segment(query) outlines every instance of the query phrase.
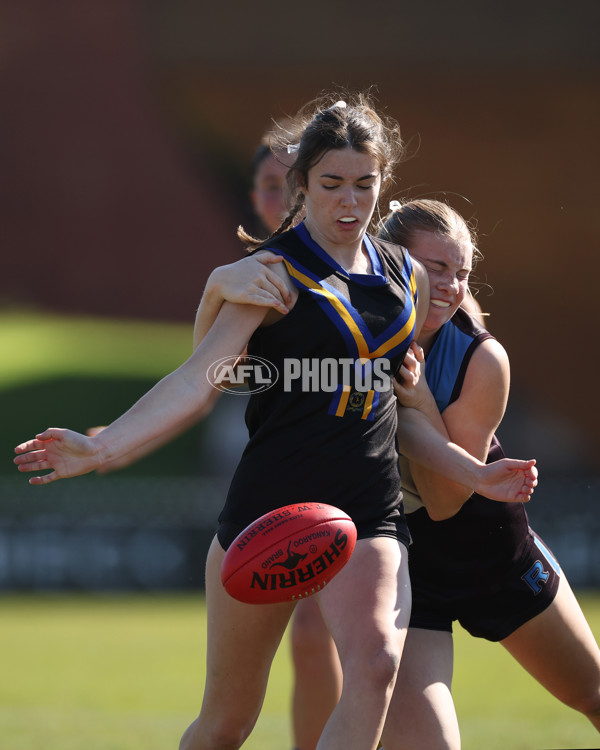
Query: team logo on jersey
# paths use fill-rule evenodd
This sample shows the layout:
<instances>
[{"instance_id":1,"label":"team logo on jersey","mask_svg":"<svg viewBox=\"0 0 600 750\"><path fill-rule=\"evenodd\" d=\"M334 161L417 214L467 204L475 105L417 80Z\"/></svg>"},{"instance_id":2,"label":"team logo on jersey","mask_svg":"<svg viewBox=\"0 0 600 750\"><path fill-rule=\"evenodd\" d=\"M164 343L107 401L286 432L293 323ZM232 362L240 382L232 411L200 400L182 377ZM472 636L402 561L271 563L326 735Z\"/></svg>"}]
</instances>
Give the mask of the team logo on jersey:
<instances>
[{"instance_id":1,"label":"team logo on jersey","mask_svg":"<svg viewBox=\"0 0 600 750\"><path fill-rule=\"evenodd\" d=\"M207 370L207 378L210 384L218 390L234 394L257 393L267 390L275 384L279 377L279 373L275 365L264 358L249 355L244 357L234 356L224 357L213 363ZM242 385L247 385L247 389L239 389Z\"/></svg>"},{"instance_id":2,"label":"team logo on jersey","mask_svg":"<svg viewBox=\"0 0 600 750\"><path fill-rule=\"evenodd\" d=\"M348 400L348 409L355 411L362 411L364 408L366 397L364 393L357 392L353 392L350 396Z\"/></svg>"}]
</instances>

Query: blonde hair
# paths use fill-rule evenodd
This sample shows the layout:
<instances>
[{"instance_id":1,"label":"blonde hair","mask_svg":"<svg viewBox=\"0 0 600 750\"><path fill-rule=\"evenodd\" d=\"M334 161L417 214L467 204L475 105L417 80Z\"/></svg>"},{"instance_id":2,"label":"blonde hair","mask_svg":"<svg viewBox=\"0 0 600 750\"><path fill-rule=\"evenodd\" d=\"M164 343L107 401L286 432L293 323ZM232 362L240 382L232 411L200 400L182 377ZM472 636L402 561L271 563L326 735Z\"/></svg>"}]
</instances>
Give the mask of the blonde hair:
<instances>
[{"instance_id":1,"label":"blonde hair","mask_svg":"<svg viewBox=\"0 0 600 750\"><path fill-rule=\"evenodd\" d=\"M462 246L469 246L472 250L472 270L483 256L478 248L475 229L456 210L447 203L431 199L417 199L404 201L391 201L389 214L380 223L378 229L378 237L410 249L416 231L426 231L451 240ZM483 323L483 318L489 313L483 313L478 303L473 296L470 282L469 293L461 305L468 313L476 317Z\"/></svg>"},{"instance_id":2,"label":"blonde hair","mask_svg":"<svg viewBox=\"0 0 600 750\"><path fill-rule=\"evenodd\" d=\"M475 231L457 211L446 203L431 199L417 199L404 202L394 201L390 204L390 213L381 221L378 231L378 237L409 248L415 231L429 231L452 240L462 245L470 245L473 251L473 261L479 260L482 256L477 247Z\"/></svg>"}]
</instances>

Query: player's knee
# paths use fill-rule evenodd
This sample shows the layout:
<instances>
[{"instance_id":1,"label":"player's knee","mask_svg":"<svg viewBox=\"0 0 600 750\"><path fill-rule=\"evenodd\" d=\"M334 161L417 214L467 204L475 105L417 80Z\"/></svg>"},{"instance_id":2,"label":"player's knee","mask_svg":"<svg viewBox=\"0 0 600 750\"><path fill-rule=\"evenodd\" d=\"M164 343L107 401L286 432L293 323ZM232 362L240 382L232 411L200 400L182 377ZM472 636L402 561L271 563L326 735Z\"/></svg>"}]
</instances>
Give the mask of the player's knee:
<instances>
[{"instance_id":1,"label":"player's knee","mask_svg":"<svg viewBox=\"0 0 600 750\"><path fill-rule=\"evenodd\" d=\"M222 731L212 732L204 735L203 739L203 743L208 742L212 750L237 750L241 747L248 735L235 730L233 727L224 727ZM196 743L193 738L186 739L184 734L179 746L179 750L196 750L200 745Z\"/></svg>"},{"instance_id":2,"label":"player's knee","mask_svg":"<svg viewBox=\"0 0 600 750\"><path fill-rule=\"evenodd\" d=\"M383 687L395 684L400 662L400 653L395 649L389 649L387 648L380 651L376 656L373 662L375 680Z\"/></svg>"},{"instance_id":3,"label":"player's knee","mask_svg":"<svg viewBox=\"0 0 600 750\"><path fill-rule=\"evenodd\" d=\"M367 651L363 655L364 660L361 667L364 680L368 680L374 689L385 690L394 685L397 675L400 662L401 653L400 649L393 641L385 639Z\"/></svg>"},{"instance_id":4,"label":"player's knee","mask_svg":"<svg viewBox=\"0 0 600 750\"><path fill-rule=\"evenodd\" d=\"M578 696L575 700L569 701L569 705L591 719L596 725L600 718L600 686L593 691L591 691L584 695Z\"/></svg>"},{"instance_id":5,"label":"player's knee","mask_svg":"<svg viewBox=\"0 0 600 750\"><path fill-rule=\"evenodd\" d=\"M194 730L199 729L196 721L186 731L180 741L179 750L194 750L201 745L205 747L207 743L214 750L237 750L241 747L252 731L255 721L245 725L233 721L229 718L222 721L216 718L207 726L203 725L201 732Z\"/></svg>"}]
</instances>

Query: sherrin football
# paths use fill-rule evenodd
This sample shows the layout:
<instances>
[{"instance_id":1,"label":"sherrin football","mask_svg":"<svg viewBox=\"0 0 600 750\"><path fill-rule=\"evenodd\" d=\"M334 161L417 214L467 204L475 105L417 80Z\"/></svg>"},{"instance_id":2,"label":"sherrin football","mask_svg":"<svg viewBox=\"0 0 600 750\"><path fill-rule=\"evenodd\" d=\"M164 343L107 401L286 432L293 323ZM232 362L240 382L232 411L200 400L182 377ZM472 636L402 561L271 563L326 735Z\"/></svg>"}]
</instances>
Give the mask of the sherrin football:
<instances>
[{"instance_id":1,"label":"sherrin football","mask_svg":"<svg viewBox=\"0 0 600 750\"><path fill-rule=\"evenodd\" d=\"M221 569L221 580L226 590L233 597L245 603L280 603L300 600L318 592L340 571L350 558L356 542L356 527L348 515L336 507L315 502L283 506L260 517L239 534L226 552Z\"/></svg>"}]
</instances>

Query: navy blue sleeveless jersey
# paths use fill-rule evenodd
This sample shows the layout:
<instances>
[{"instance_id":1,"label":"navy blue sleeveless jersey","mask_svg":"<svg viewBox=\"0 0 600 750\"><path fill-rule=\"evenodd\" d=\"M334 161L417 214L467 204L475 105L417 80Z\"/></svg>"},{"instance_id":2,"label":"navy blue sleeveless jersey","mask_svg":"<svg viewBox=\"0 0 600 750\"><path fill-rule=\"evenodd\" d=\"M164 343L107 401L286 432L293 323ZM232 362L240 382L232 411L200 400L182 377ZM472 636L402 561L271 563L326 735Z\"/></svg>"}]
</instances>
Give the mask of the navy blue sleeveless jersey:
<instances>
[{"instance_id":1,"label":"navy blue sleeveless jersey","mask_svg":"<svg viewBox=\"0 0 600 750\"><path fill-rule=\"evenodd\" d=\"M403 476L403 487L412 542L409 549L409 567L413 598L410 627L451 632L455 619L472 635L494 641L501 641L549 606L556 596L561 574L560 567L547 546L530 528L524 504L496 502L475 494L468 499L456 515L443 521L432 521L423 506L410 513L418 498L415 488L410 486L410 477L406 472ZM441 412L459 396L470 359L477 346L491 335L462 310L458 310L450 321L443 326L426 360L426 377ZM503 457L501 446L494 436L487 459L489 463Z\"/></svg>"},{"instance_id":2,"label":"navy blue sleeveless jersey","mask_svg":"<svg viewBox=\"0 0 600 750\"><path fill-rule=\"evenodd\" d=\"M278 370L279 378L272 388L251 394L245 417L250 437L235 473L219 522L242 528L262 514L292 502L320 501L340 507L352 517L361 533L361 527L368 528L391 513L401 516L401 486L395 436L397 423L396 402L391 381L400 366L414 334L416 287L411 259L404 248L366 236L363 243L372 263L373 275L347 274L310 236L303 224L266 243L265 248L282 255L287 269L300 294L292 310L274 324L259 328L249 341L248 354L266 359ZM225 547L225 535L218 536Z\"/></svg>"},{"instance_id":3,"label":"navy blue sleeveless jersey","mask_svg":"<svg viewBox=\"0 0 600 750\"><path fill-rule=\"evenodd\" d=\"M402 458L403 492L408 523L414 545L411 549L413 563L435 571L438 576L440 561L449 559L478 561L469 575L484 578L495 565L505 566L507 559L518 559L525 544L528 531L528 520L523 504L492 501L475 493L465 503L456 515L442 522L431 521L416 494L407 465ZM493 336L460 307L452 318L441 329L426 359L425 371L427 382L441 412L459 397L467 368L473 353L479 344ZM494 435L486 462L498 460L504 456L500 443ZM427 554L420 555L420 541L427 545ZM457 544L458 535L466 542Z\"/></svg>"}]
</instances>

